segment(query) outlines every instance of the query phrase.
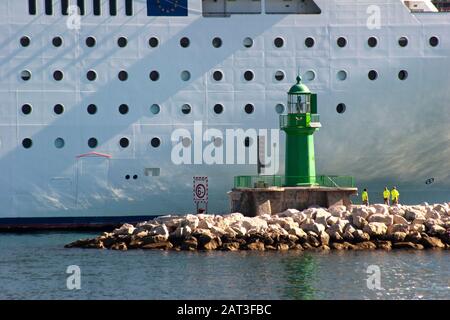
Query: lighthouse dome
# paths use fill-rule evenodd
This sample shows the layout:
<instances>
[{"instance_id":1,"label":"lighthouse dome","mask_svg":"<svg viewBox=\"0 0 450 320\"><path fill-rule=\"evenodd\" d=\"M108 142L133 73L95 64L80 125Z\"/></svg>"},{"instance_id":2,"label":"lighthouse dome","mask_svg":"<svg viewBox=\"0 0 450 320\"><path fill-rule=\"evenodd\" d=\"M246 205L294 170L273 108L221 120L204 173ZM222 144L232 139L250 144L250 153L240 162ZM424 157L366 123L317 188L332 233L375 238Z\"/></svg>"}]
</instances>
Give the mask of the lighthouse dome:
<instances>
[{"instance_id":1,"label":"lighthouse dome","mask_svg":"<svg viewBox=\"0 0 450 320\"><path fill-rule=\"evenodd\" d=\"M296 81L297 79L297 83L291 87L288 93L289 94L295 95L306 94L311 94L311 92L308 87L304 84L302 82L302 78L299 76L297 76Z\"/></svg>"}]
</instances>

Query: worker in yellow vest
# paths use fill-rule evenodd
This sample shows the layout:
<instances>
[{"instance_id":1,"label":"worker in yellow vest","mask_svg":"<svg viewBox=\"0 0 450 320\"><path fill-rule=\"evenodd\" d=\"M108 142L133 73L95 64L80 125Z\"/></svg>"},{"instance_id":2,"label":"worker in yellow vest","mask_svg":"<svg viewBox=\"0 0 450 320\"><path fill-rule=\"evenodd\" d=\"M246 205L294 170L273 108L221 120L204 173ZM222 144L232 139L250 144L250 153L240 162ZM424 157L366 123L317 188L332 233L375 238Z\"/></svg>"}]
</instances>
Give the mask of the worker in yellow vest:
<instances>
[{"instance_id":1,"label":"worker in yellow vest","mask_svg":"<svg viewBox=\"0 0 450 320\"><path fill-rule=\"evenodd\" d=\"M367 189L364 189L362 193L362 199L363 205L364 205L368 206L369 204L369 200L368 193Z\"/></svg>"},{"instance_id":2,"label":"worker in yellow vest","mask_svg":"<svg viewBox=\"0 0 450 320\"><path fill-rule=\"evenodd\" d=\"M390 192L388 188L389 187L385 187L384 192L383 190L383 194L384 204L389 205Z\"/></svg>"},{"instance_id":3,"label":"worker in yellow vest","mask_svg":"<svg viewBox=\"0 0 450 320\"><path fill-rule=\"evenodd\" d=\"M399 196L400 194L395 186L394 186L392 190L391 191L391 195L392 203L394 204L398 204L399 202Z\"/></svg>"}]
</instances>

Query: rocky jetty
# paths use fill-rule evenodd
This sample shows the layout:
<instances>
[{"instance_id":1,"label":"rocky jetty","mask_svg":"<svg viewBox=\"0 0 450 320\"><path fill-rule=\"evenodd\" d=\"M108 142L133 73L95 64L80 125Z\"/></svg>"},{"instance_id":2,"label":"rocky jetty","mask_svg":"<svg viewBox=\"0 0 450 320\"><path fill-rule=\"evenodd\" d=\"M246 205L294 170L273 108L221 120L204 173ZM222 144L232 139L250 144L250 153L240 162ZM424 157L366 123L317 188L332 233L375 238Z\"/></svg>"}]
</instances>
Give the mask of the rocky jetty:
<instances>
[{"instance_id":1,"label":"rocky jetty","mask_svg":"<svg viewBox=\"0 0 450 320\"><path fill-rule=\"evenodd\" d=\"M255 217L245 217L239 213L223 215L208 215L204 214L180 216L161 216L152 220L135 225L125 224L110 233L105 233L93 239L78 240L65 246L70 247L122 250L137 249L181 250L222 250L226 251L249 250L338 250L359 250L424 249L429 248L450 249L450 203L430 205L426 203L421 205L409 206L400 205L390 206L379 204L368 206L336 206L328 209L312 207L302 211L291 209L275 215L263 215Z\"/></svg>"}]
</instances>

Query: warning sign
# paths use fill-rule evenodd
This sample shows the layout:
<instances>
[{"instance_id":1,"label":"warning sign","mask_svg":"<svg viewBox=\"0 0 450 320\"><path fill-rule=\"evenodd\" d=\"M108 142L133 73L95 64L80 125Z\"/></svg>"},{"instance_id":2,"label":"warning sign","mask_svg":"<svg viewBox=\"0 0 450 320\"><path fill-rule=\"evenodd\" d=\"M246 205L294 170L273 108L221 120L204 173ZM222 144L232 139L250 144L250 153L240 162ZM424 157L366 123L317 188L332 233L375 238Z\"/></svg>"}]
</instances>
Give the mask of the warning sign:
<instances>
[{"instance_id":1,"label":"warning sign","mask_svg":"<svg viewBox=\"0 0 450 320\"><path fill-rule=\"evenodd\" d=\"M208 201L208 177L194 177L193 180L193 195L194 203L207 203Z\"/></svg>"}]
</instances>

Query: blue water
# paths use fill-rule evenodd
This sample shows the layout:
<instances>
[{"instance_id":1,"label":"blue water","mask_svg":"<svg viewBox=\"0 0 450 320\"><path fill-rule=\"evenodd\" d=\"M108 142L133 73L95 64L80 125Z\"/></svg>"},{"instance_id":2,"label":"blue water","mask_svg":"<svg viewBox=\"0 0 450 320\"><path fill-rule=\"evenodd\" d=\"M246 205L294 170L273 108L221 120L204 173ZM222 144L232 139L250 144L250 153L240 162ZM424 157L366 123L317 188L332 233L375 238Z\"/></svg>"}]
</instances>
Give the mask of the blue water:
<instances>
[{"instance_id":1,"label":"blue water","mask_svg":"<svg viewBox=\"0 0 450 320\"><path fill-rule=\"evenodd\" d=\"M334 251L327 253L305 252L208 252L193 252L135 251L122 252L102 250L64 249L64 244L85 237L92 237L97 234L75 233L40 233L36 234L0 234L0 299L450 299L450 251L394 251L340 252ZM66 271L69 265L78 265L81 271L81 290L67 290L66 280L69 275ZM380 268L380 290L367 288L367 267L374 264Z\"/></svg>"}]
</instances>

